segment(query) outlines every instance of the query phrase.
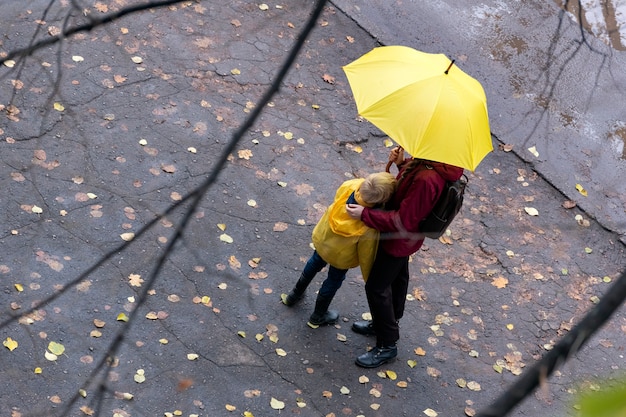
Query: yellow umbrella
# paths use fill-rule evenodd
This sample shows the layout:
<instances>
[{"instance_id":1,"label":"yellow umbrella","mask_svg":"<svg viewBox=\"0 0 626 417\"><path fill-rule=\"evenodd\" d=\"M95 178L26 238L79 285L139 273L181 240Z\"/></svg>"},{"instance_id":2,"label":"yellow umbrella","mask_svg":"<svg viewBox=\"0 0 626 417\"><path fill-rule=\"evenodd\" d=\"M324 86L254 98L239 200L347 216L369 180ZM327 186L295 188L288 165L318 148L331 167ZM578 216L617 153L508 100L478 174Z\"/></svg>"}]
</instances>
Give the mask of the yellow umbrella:
<instances>
[{"instance_id":1,"label":"yellow umbrella","mask_svg":"<svg viewBox=\"0 0 626 417\"><path fill-rule=\"evenodd\" d=\"M343 67L351 87L359 114L379 128L414 157L445 163L474 171L478 164L493 148L490 131L485 93L480 83L465 73L443 54L430 54L404 46L385 46L376 48Z\"/></svg>"}]
</instances>

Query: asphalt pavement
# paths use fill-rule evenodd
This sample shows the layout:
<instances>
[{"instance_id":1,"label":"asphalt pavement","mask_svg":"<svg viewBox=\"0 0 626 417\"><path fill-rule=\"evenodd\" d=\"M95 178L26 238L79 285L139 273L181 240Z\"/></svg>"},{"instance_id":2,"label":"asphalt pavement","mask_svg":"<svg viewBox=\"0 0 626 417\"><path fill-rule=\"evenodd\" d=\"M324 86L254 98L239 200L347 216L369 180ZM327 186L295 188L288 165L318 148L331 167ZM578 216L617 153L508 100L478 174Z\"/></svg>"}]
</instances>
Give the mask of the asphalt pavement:
<instances>
[{"instance_id":1,"label":"asphalt pavement","mask_svg":"<svg viewBox=\"0 0 626 417\"><path fill-rule=\"evenodd\" d=\"M559 106L543 106L549 125L533 131L529 107L543 103L530 88L538 76L524 54L537 54L551 44L536 33L527 40L523 56L508 59L528 64L513 77L501 78L500 58L512 52L514 41L496 55L492 39L506 38L530 21L558 25L558 12L538 3L513 11L502 4L442 3L330 2L277 93L236 147L181 231L190 203L180 201L207 183L224 149L273 81L313 8L311 2L269 3L199 1L148 10L65 40L61 49L46 47L13 66L0 68L0 146L2 187L0 274L3 278L0 365L6 382L0 389L0 415L17 416L319 416L470 416L486 406L546 352L598 301L624 269L622 183L613 183L623 163L618 157L611 175L601 169L603 143L586 143L575 164L561 165L572 126L587 126L592 112L563 114ZM351 270L331 306L341 312L338 325L311 329L306 325L323 275L315 280L301 304L290 308L280 303L280 294L289 291L311 253L310 234L342 181L384 169L390 147L381 132L357 116L352 95L341 67L377 46L401 42L425 50L454 46L449 53L462 58L460 65L483 83L490 103L495 148L469 177L464 206L444 240L430 240L412 257L410 289L396 361L370 371L356 366L353 359L375 341L352 332L349 325L369 312L359 271ZM514 410L512 416L575 416L576 393L596 389L598 384L623 372L626 320L622 309L538 391ZM33 2L25 12L22 4L3 4L1 51L26 46L37 28L44 39L61 27L70 5L55 2L44 17L45 2ZM84 12L99 15L115 11L126 3L96 4ZM463 36L448 27L468 15ZM540 158L536 161L523 150L536 143ZM583 154L594 162L579 178ZM402 32L413 18L424 30ZM567 31L561 42L575 44L575 31ZM556 113L571 123L558 130ZM614 52L615 67L625 58ZM574 185L585 185L586 199Z\"/></svg>"}]
</instances>

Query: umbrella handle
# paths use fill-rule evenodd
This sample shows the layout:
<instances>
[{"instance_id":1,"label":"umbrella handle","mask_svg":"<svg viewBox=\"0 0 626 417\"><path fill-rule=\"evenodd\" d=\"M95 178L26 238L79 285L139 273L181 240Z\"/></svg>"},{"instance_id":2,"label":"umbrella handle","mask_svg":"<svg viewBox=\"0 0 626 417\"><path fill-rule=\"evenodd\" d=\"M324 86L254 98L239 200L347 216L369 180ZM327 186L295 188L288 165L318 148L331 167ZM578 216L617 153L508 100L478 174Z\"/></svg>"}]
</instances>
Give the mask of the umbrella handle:
<instances>
[{"instance_id":1,"label":"umbrella handle","mask_svg":"<svg viewBox=\"0 0 626 417\"><path fill-rule=\"evenodd\" d=\"M390 173L390 169L394 161L388 161L387 165L386 166L386 172ZM398 147L398 150L402 150L402 147Z\"/></svg>"}]
</instances>

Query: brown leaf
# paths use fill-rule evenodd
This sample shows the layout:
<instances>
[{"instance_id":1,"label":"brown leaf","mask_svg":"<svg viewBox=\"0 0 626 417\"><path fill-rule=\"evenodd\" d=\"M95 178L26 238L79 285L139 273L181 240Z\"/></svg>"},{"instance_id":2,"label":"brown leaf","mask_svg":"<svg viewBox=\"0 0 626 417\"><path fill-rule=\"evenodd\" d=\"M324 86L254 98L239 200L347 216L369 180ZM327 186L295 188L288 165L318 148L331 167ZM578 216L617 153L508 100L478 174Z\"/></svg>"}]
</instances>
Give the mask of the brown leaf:
<instances>
[{"instance_id":1,"label":"brown leaf","mask_svg":"<svg viewBox=\"0 0 626 417\"><path fill-rule=\"evenodd\" d=\"M160 166L162 170L167 173L172 173L176 172L176 167L172 164L164 164Z\"/></svg>"},{"instance_id":2,"label":"brown leaf","mask_svg":"<svg viewBox=\"0 0 626 417\"><path fill-rule=\"evenodd\" d=\"M504 277L500 276L498 277L493 279L491 284L497 288L505 288L508 283L508 279Z\"/></svg>"},{"instance_id":3,"label":"brown leaf","mask_svg":"<svg viewBox=\"0 0 626 417\"><path fill-rule=\"evenodd\" d=\"M288 228L288 224L283 222L277 222L274 226L273 231L281 232L286 230Z\"/></svg>"},{"instance_id":4,"label":"brown leaf","mask_svg":"<svg viewBox=\"0 0 626 417\"><path fill-rule=\"evenodd\" d=\"M330 84L334 84L335 82L335 78L332 76L328 74L324 74L322 77L324 81Z\"/></svg>"}]
</instances>

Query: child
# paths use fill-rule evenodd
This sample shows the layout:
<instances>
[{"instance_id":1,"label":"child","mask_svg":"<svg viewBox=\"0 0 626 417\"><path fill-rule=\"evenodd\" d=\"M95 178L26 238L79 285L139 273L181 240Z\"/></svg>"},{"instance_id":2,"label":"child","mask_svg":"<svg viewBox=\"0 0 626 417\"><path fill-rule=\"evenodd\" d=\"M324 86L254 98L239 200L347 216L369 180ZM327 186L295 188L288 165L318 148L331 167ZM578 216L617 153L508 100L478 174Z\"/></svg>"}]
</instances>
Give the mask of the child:
<instances>
[{"instance_id":1,"label":"child","mask_svg":"<svg viewBox=\"0 0 626 417\"><path fill-rule=\"evenodd\" d=\"M289 307L296 304L303 296L306 289L316 274L330 263L327 277L322 284L317 297L314 310L307 324L313 329L325 324L334 324L338 318L338 313L328 308L335 294L342 284L348 269L360 265L363 278L367 280L377 249L379 232L366 226L362 221L353 219L347 213L345 204L359 204L369 207L379 207L389 199L396 189L396 178L388 172L372 173L364 179L362 178L345 181L337 190L334 201L327 209L313 231L312 238L315 249L303 270L299 279L290 293L281 295L282 302Z\"/></svg>"}]
</instances>

